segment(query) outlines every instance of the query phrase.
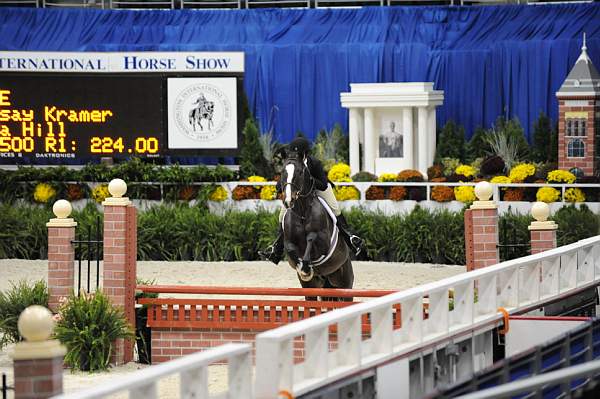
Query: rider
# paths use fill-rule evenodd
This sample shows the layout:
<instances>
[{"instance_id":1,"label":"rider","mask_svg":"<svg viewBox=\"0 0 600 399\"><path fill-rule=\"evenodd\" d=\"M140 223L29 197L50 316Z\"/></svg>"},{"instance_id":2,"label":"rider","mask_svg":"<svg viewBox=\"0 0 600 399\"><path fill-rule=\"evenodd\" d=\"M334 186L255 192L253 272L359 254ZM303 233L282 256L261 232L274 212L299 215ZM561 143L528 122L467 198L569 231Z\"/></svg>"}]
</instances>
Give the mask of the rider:
<instances>
[{"instance_id":1,"label":"rider","mask_svg":"<svg viewBox=\"0 0 600 399\"><path fill-rule=\"evenodd\" d=\"M358 255L362 249L363 240L349 231L347 223L343 214L342 214L325 171L321 162L316 158L310 154L311 146L310 142L302 136L297 136L288 146L288 151L298 154L299 157L304 160L309 172L314 179L316 194L323 199L328 205L337 218L337 226L348 246ZM276 264L282 259L284 248L284 239L282 226L281 222L284 215L283 209L279 217L280 221L278 235L276 241L263 252L260 253L269 260ZM278 191L281 191L282 185L278 184Z\"/></svg>"}]
</instances>

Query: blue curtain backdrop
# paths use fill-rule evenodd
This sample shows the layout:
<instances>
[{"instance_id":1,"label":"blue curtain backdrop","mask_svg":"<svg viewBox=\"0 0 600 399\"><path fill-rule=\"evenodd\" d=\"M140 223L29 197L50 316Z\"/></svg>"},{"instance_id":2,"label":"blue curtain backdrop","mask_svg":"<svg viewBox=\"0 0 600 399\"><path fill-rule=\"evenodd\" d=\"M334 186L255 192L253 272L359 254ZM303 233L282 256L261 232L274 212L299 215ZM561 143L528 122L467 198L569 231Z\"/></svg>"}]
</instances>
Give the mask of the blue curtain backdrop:
<instances>
[{"instance_id":1,"label":"blue curtain backdrop","mask_svg":"<svg viewBox=\"0 0 600 399\"><path fill-rule=\"evenodd\" d=\"M276 139L286 143L300 130L312 139L321 128L330 129L338 122L347 130L347 111L340 106L339 93L348 90L351 82L385 82L434 81L436 88L445 91L444 105L438 111L438 127L451 118L465 126L469 137L477 126L489 127L499 115L518 117L530 138L533 123L542 110L556 120L557 106L555 94L580 53L582 34L586 31L588 51L596 66L600 69L600 3L532 6L438 7L369 7L357 9L294 9L150 11L0 8L0 50L75 51L244 51L246 56L245 85L251 108L265 132L273 119Z\"/></svg>"}]
</instances>

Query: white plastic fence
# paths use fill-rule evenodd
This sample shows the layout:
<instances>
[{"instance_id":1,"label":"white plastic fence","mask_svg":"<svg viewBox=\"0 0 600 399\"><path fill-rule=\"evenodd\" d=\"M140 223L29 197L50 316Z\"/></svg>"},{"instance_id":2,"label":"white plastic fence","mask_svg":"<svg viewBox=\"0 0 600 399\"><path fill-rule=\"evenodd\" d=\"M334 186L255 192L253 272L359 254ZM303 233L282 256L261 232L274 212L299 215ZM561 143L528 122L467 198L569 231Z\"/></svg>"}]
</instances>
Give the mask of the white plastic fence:
<instances>
[{"instance_id":1,"label":"white plastic fence","mask_svg":"<svg viewBox=\"0 0 600 399\"><path fill-rule=\"evenodd\" d=\"M158 383L162 378L176 374L180 374L180 398L207 399L211 397L208 388L208 366L219 361L228 360L228 391L213 397L221 397L241 399L249 399L253 397L252 384L252 369L251 344L227 344L207 351L193 354L139 371L127 376L93 388L55 397L55 399L84 399L103 398L109 395L125 391L129 393L129 398L158 399Z\"/></svg>"},{"instance_id":2,"label":"white plastic fence","mask_svg":"<svg viewBox=\"0 0 600 399\"><path fill-rule=\"evenodd\" d=\"M598 284L600 277L600 235L576 243L434 282L334 311L259 334L256 339L256 397L260 399L275 398L280 390L289 392L295 397L388 361L404 356L426 345L441 342L455 336L496 324L502 317L499 306L511 313L524 312ZM304 337L304 361L294 365L294 341L296 337ZM361 317L369 315L371 323L371 338L362 340ZM393 305L401 305L402 328L393 330ZM334 351L329 348L330 326L337 326L338 346ZM424 316L424 300L427 296L429 304L428 317ZM454 303L451 311L449 296L452 289L454 293Z\"/></svg>"}]
</instances>

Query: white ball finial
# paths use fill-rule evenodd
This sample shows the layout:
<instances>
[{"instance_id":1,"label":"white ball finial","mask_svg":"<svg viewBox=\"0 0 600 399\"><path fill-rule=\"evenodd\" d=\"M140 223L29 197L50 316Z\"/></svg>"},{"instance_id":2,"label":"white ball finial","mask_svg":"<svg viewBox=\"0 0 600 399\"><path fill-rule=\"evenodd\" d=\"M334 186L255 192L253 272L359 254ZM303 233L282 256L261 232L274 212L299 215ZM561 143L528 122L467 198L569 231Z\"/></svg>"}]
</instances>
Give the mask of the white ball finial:
<instances>
[{"instance_id":1,"label":"white ball finial","mask_svg":"<svg viewBox=\"0 0 600 399\"><path fill-rule=\"evenodd\" d=\"M124 180L120 179L112 179L108 186L108 190L113 198L119 198L123 196L126 192L127 190L127 186Z\"/></svg>"},{"instance_id":2,"label":"white ball finial","mask_svg":"<svg viewBox=\"0 0 600 399\"><path fill-rule=\"evenodd\" d=\"M70 215L72 211L72 207L69 201L62 199L57 201L56 201L53 206L53 212L57 218L61 219L65 219L66 218Z\"/></svg>"},{"instance_id":3,"label":"white ball finial","mask_svg":"<svg viewBox=\"0 0 600 399\"><path fill-rule=\"evenodd\" d=\"M479 201L487 201L491 198L492 194L492 186L489 182L485 181L484 181L477 183L474 190L477 197Z\"/></svg>"},{"instance_id":4,"label":"white ball finial","mask_svg":"<svg viewBox=\"0 0 600 399\"><path fill-rule=\"evenodd\" d=\"M532 207L531 209L531 213L534 218L536 221L541 222L545 222L547 219L550 213L550 209L547 203L543 202L535 202Z\"/></svg>"},{"instance_id":5,"label":"white ball finial","mask_svg":"<svg viewBox=\"0 0 600 399\"><path fill-rule=\"evenodd\" d=\"M51 335L54 327L54 323L52 317L52 313L45 307L37 305L32 305L24 310L19 317L18 322L18 328L19 332L27 341L32 342L46 341Z\"/></svg>"}]
</instances>

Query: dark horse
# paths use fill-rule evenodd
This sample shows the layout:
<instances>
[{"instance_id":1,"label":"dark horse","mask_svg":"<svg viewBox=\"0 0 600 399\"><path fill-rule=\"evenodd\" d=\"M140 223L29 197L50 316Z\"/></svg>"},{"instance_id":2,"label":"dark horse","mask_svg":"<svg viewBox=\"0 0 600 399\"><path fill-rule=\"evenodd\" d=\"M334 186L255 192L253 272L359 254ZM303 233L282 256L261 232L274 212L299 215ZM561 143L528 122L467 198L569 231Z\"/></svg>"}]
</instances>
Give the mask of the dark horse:
<instances>
[{"instance_id":1,"label":"dark horse","mask_svg":"<svg viewBox=\"0 0 600 399\"><path fill-rule=\"evenodd\" d=\"M296 270L302 287L307 288L352 288L354 279L353 269L350 258L350 252L344 240L339 236L339 232L331 212L325 208L324 201L318 197L314 189L314 181L305 164L297 157L291 156L284 164L284 170L281 177L281 182L285 196L284 201L286 209L283 220L284 244L290 266Z\"/></svg>"}]
</instances>

